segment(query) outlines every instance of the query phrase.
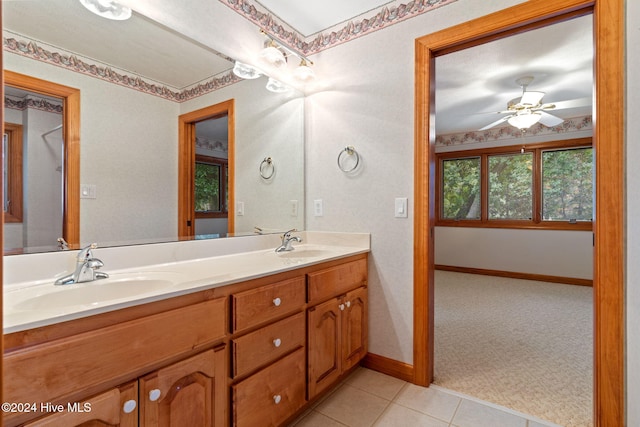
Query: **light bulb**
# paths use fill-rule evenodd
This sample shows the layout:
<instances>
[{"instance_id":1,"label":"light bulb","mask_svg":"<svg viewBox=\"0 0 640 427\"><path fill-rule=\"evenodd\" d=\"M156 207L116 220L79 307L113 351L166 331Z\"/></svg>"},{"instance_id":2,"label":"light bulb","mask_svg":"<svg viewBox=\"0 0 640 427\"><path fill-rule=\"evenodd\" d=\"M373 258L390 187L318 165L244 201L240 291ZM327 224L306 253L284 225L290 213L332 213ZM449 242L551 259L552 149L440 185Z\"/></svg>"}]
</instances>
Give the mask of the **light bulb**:
<instances>
[{"instance_id":1,"label":"light bulb","mask_svg":"<svg viewBox=\"0 0 640 427\"><path fill-rule=\"evenodd\" d=\"M276 67L281 67L286 65L286 59L283 52L273 45L270 45L262 50L260 53L260 58L270 64Z\"/></svg>"},{"instance_id":2,"label":"light bulb","mask_svg":"<svg viewBox=\"0 0 640 427\"><path fill-rule=\"evenodd\" d=\"M295 77L300 81L307 82L315 78L315 73L303 58L298 66L293 72Z\"/></svg>"},{"instance_id":3,"label":"light bulb","mask_svg":"<svg viewBox=\"0 0 640 427\"><path fill-rule=\"evenodd\" d=\"M79 0L83 6L92 12L104 18L115 20L126 20L130 18L132 14L131 9L112 0Z\"/></svg>"}]
</instances>

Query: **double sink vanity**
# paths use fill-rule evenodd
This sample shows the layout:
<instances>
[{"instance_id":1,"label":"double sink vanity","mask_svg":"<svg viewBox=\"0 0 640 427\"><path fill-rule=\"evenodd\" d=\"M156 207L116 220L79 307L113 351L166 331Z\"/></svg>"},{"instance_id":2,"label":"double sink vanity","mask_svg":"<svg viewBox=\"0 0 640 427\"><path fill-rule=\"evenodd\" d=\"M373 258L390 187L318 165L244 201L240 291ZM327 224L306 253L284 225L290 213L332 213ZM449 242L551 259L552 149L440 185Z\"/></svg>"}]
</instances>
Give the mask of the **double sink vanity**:
<instances>
[{"instance_id":1,"label":"double sink vanity","mask_svg":"<svg viewBox=\"0 0 640 427\"><path fill-rule=\"evenodd\" d=\"M76 251L9 258L5 263L4 324L4 400L15 406L3 414L5 425L53 426L100 425L279 426L296 418L305 408L344 377L367 354L367 271L369 246L369 234L300 232L301 243L294 242L292 250L274 251L281 243L279 235L271 235L114 248L95 249L93 254L102 260L109 278L55 287L54 281L73 270Z\"/></svg>"}]
</instances>

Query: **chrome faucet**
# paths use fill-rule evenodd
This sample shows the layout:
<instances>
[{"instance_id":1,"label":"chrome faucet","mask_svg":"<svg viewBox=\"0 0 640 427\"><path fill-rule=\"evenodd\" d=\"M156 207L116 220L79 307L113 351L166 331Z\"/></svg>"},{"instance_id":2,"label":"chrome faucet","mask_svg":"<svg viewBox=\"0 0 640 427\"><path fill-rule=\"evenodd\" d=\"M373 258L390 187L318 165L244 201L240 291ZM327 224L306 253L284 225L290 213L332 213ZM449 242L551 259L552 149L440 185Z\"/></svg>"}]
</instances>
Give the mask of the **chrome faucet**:
<instances>
[{"instance_id":1,"label":"chrome faucet","mask_svg":"<svg viewBox=\"0 0 640 427\"><path fill-rule=\"evenodd\" d=\"M95 249L99 246L95 243L92 244L80 250L76 260L76 268L74 272L55 281L55 285L64 285L92 281L110 277L107 273L96 271L97 270L104 266L102 261L93 257L92 249Z\"/></svg>"},{"instance_id":2,"label":"chrome faucet","mask_svg":"<svg viewBox=\"0 0 640 427\"><path fill-rule=\"evenodd\" d=\"M282 237L282 244L275 249L275 252L291 251L295 249L292 245L292 241L303 242L301 238L297 236L292 236L291 233L297 231L297 229L293 229L284 233Z\"/></svg>"}]
</instances>

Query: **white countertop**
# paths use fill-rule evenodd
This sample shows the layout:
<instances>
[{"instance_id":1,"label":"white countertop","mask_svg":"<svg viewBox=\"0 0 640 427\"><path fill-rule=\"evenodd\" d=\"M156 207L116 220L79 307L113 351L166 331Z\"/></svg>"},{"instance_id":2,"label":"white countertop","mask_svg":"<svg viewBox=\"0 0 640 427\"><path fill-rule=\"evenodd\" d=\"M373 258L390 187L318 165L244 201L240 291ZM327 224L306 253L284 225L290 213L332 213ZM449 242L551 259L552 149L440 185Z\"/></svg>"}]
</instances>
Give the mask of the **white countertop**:
<instances>
[{"instance_id":1,"label":"white countertop","mask_svg":"<svg viewBox=\"0 0 640 427\"><path fill-rule=\"evenodd\" d=\"M5 334L35 328L156 301L278 273L370 251L370 235L363 233L336 233L302 232L303 243L294 243L295 251L275 253L276 245L264 250L265 243L273 243L273 237L257 236L254 242L245 240L240 243L246 250L240 251L237 240L241 239L255 239L250 237L228 239L212 243L217 248L213 252L224 252L219 246L236 245L228 248L231 254L183 259L182 248L168 247L160 248L165 256L157 256L160 262L153 264L149 257L144 265L130 266L129 256L142 254L146 248L139 246L129 249L130 253L113 253L118 249L126 252L127 248L115 248L95 249L94 256L103 260L105 266L100 270L109 273L110 278L77 284L57 286L53 284L57 276L4 284L3 330ZM5 256L5 268L28 268L29 258L8 262ZM109 262L101 256L101 251L111 259L114 265L127 267L115 269L109 268ZM17 279L30 276L14 273L8 276ZM78 251L69 251L65 256L74 259ZM147 245L150 251L159 250L158 245ZM188 245L196 242L180 242L167 245ZM42 257L32 258L33 262L42 262ZM118 256L129 261L118 263ZM260 249L249 250L253 244Z\"/></svg>"}]
</instances>

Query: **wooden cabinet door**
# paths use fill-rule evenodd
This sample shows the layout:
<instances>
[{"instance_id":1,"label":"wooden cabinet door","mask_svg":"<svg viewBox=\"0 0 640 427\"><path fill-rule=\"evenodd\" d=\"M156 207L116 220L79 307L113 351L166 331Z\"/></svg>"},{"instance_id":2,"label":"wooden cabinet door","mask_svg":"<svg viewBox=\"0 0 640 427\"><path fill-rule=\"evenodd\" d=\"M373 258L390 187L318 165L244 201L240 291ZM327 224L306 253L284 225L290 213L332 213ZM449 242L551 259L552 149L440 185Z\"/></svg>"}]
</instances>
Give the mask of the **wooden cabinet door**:
<instances>
[{"instance_id":1,"label":"wooden cabinet door","mask_svg":"<svg viewBox=\"0 0 640 427\"><path fill-rule=\"evenodd\" d=\"M340 345L341 341L341 322L340 299L335 298L308 309L308 391L310 399L332 384L342 373Z\"/></svg>"},{"instance_id":2,"label":"wooden cabinet door","mask_svg":"<svg viewBox=\"0 0 640 427\"><path fill-rule=\"evenodd\" d=\"M189 426L194 427L201 427L224 426L226 422L226 367L224 346L220 346L215 349L205 351L197 355L161 369L140 379L140 421L142 426L175 427Z\"/></svg>"},{"instance_id":3,"label":"wooden cabinet door","mask_svg":"<svg viewBox=\"0 0 640 427\"><path fill-rule=\"evenodd\" d=\"M65 405L62 411L25 424L24 427L55 427L59 426L72 427L136 427L138 423L138 413L137 402L138 394L137 381L112 389L84 401L70 404L71 406Z\"/></svg>"},{"instance_id":4,"label":"wooden cabinet door","mask_svg":"<svg viewBox=\"0 0 640 427\"><path fill-rule=\"evenodd\" d=\"M367 353L368 332L367 327L367 287L362 287L350 292L343 298L344 309L342 312L342 368L345 372L357 364Z\"/></svg>"}]
</instances>

